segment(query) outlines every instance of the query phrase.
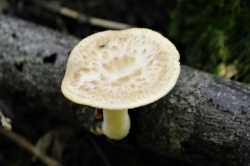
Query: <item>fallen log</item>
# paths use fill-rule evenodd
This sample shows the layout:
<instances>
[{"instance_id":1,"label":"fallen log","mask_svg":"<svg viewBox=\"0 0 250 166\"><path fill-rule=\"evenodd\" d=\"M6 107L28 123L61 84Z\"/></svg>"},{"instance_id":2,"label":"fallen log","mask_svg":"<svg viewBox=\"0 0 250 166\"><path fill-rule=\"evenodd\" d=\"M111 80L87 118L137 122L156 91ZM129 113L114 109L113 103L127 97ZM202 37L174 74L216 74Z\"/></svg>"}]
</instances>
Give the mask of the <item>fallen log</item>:
<instances>
[{"instance_id":1,"label":"fallen log","mask_svg":"<svg viewBox=\"0 0 250 166\"><path fill-rule=\"evenodd\" d=\"M194 69L186 66L182 66L181 74L175 88L166 96L154 103L130 111L132 122L132 127L129 137L133 139L139 146L147 148L161 155L184 161L196 165L212 166L222 165L233 166L237 165L242 166L248 166L250 163L250 129L249 125L250 121L250 85L244 84L229 80ZM52 113L56 116L63 118L83 126L88 129L94 120L93 113L93 108L77 105L69 101L62 96L60 89L61 82L64 75L67 58L74 45L80 41L77 38L64 34L8 16L0 15L0 98L12 103L13 107L23 108L34 111L41 110Z\"/></svg>"}]
</instances>

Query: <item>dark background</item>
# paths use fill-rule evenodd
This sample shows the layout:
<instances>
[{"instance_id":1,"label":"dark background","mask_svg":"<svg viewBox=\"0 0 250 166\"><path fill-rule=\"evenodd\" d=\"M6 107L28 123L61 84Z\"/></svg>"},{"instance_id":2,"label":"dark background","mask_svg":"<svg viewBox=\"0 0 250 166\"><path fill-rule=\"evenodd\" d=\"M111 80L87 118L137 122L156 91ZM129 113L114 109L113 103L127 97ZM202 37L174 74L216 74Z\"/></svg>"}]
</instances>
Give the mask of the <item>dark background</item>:
<instances>
[{"instance_id":1,"label":"dark background","mask_svg":"<svg viewBox=\"0 0 250 166\"><path fill-rule=\"evenodd\" d=\"M231 0L225 1L221 0L215 1L195 0L158 0L154 1L148 0L58 0L51 1L19 0L0 0L0 11L1 13L13 16L75 36L79 38L83 38L95 32L106 30L105 28L91 25L88 21L84 22L64 16L54 11L49 10L38 4L38 2L43 2L52 6L62 6L90 16L123 23L138 27L145 27L158 31L171 40L177 47L181 55L181 63L215 74L241 82L250 83L250 37L250 14L249 12L250 0ZM12 122L13 130L25 138L33 144L35 144L41 140L45 145L38 145L40 149L44 147L46 153L65 165L84 165L88 166L95 165L108 165L102 158L106 158L111 165L123 166L124 165L143 165L147 166L156 165L165 165L174 166L189 165L172 159L164 158L146 150L140 151L134 147L130 148L126 147L126 142L111 142L107 140L107 144L101 142L106 137L97 137L93 136L71 124L40 112L30 112L24 109L14 110L15 114L9 116L14 119ZM32 160L32 154L21 148L4 136L0 135L0 165L6 166L25 165L26 166L45 165L38 160ZM3 103L5 110L10 109L11 103ZM104 153L104 155L97 152L101 149ZM71 134L65 135L65 131Z\"/></svg>"},{"instance_id":2,"label":"dark background","mask_svg":"<svg viewBox=\"0 0 250 166\"><path fill-rule=\"evenodd\" d=\"M180 52L182 57L181 62L205 71L216 74L242 82L250 83L250 78L249 74L250 70L250 14L249 10L250 0L230 0L226 1L222 0L215 1L195 0L197 1L187 0L158 0L154 1L146 0L74 0L70 1L64 0L45 1L25 0L2 0L6 4L2 11L4 13L15 16L67 33L83 38L95 32L106 30L104 28L93 26L86 22L82 23L73 19L61 15L55 12L51 12L38 6L36 2L42 2L54 6L59 5L85 14L91 16L128 24L138 27L146 27L160 32L174 43Z\"/></svg>"}]
</instances>

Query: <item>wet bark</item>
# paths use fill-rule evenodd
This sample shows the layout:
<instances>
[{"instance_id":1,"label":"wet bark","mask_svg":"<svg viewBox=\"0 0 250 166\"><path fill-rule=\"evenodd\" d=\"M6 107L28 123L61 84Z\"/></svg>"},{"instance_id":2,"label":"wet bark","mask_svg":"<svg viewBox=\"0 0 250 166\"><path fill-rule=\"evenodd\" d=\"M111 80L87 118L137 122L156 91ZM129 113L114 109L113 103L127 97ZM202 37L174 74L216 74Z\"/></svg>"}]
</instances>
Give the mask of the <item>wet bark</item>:
<instances>
[{"instance_id":1,"label":"wet bark","mask_svg":"<svg viewBox=\"0 0 250 166\"><path fill-rule=\"evenodd\" d=\"M161 155L170 157L197 165L223 165L232 166L237 165L248 166L250 163L250 137L250 129L249 125L250 121L250 85L240 83L224 79L186 66L182 66L181 74L177 83L173 90L166 96L155 103L135 109L130 111L132 122L132 126L129 138L134 140L141 147L145 147ZM55 116L66 119L83 126L88 129L95 120L93 114L93 108L77 105L69 101L63 97L60 91L60 86L65 70L68 55L75 44L79 42L78 38L56 32L52 30L14 18L0 15L0 98L12 104L13 108L24 109L31 111L43 110L47 113L51 113Z\"/></svg>"}]
</instances>

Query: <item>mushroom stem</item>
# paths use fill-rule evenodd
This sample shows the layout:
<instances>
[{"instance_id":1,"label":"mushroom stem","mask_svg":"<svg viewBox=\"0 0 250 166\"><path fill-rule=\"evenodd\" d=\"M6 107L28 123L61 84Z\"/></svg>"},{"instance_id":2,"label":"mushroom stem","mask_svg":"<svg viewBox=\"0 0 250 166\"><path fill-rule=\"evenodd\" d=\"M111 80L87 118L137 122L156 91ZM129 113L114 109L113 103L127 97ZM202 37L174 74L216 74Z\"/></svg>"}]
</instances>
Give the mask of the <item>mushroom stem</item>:
<instances>
[{"instance_id":1,"label":"mushroom stem","mask_svg":"<svg viewBox=\"0 0 250 166\"><path fill-rule=\"evenodd\" d=\"M127 136L129 132L130 126L130 118L127 109L119 110L113 110L103 109L103 116L104 122L103 120L102 128L104 135L106 135L108 138L116 140L120 140Z\"/></svg>"}]
</instances>

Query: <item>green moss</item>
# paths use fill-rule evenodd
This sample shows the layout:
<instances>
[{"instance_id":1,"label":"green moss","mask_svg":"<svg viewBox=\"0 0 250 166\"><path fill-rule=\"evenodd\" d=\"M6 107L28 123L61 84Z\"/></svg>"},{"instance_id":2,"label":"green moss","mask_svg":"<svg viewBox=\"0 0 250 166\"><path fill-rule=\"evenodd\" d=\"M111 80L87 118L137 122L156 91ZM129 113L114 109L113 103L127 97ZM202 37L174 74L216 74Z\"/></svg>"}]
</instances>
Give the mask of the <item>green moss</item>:
<instances>
[{"instance_id":1,"label":"green moss","mask_svg":"<svg viewBox=\"0 0 250 166\"><path fill-rule=\"evenodd\" d=\"M232 0L226 1L222 0L216 1L208 1L202 0L198 1L184 0L178 0L175 6L170 13L171 21L170 26L168 31L168 35L175 43L183 48L182 53L184 57L185 64L198 68L202 70L216 74L219 74L223 72L228 72L228 66L234 66L235 69L234 74L224 74L236 80L250 83L250 59L250 10L249 12L250 1L238 0Z\"/></svg>"}]
</instances>

